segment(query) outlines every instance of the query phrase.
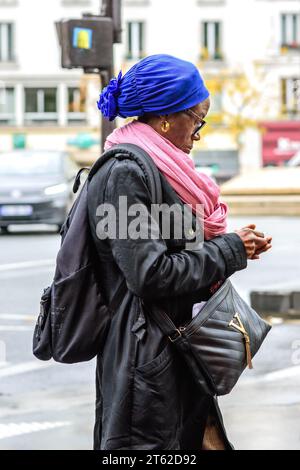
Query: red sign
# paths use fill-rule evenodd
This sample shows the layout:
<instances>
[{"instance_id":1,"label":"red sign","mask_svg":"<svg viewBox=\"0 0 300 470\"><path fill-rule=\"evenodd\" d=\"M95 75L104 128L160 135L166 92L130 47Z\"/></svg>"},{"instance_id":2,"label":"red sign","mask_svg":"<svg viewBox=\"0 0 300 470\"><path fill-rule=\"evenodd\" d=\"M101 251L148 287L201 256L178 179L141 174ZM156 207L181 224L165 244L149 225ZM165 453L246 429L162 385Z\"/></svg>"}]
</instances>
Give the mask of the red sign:
<instances>
[{"instance_id":1,"label":"red sign","mask_svg":"<svg viewBox=\"0 0 300 470\"><path fill-rule=\"evenodd\" d=\"M263 165L273 164L278 165L282 165L297 153L300 149L300 121L279 121L275 122L264 122L260 124L263 129L262 142L262 153Z\"/></svg>"}]
</instances>

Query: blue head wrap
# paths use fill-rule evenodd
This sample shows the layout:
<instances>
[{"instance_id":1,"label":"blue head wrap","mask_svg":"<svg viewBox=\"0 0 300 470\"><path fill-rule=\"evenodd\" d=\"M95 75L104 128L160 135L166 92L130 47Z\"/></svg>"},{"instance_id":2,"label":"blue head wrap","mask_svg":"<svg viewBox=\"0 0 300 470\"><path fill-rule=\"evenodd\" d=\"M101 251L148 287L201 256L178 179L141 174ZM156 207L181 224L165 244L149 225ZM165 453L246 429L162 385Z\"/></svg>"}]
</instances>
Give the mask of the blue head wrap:
<instances>
[{"instance_id":1,"label":"blue head wrap","mask_svg":"<svg viewBox=\"0 0 300 470\"><path fill-rule=\"evenodd\" d=\"M146 113L150 113L159 115L175 113L194 106L203 101L210 95L197 68L191 63L169 55L161 54L157 54L145 58L136 63L123 77L121 71L117 77L111 80L108 86L103 89L97 104L99 109L105 117L112 121L117 116L125 117L140 116Z\"/></svg>"}]
</instances>

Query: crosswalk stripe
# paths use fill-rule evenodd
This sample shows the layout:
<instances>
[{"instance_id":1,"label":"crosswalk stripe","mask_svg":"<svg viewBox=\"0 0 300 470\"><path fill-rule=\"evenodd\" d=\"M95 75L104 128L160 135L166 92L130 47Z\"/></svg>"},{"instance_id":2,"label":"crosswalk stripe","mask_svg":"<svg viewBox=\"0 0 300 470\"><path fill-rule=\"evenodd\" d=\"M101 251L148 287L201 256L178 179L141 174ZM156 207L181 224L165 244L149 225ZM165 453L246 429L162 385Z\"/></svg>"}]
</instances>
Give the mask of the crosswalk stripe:
<instances>
[{"instance_id":1,"label":"crosswalk stripe","mask_svg":"<svg viewBox=\"0 0 300 470\"><path fill-rule=\"evenodd\" d=\"M283 379L286 379L296 377L300 377L300 365L294 366L274 371L264 374L260 376L246 377L241 380L241 385L249 385L254 384L271 382L275 381L279 381Z\"/></svg>"},{"instance_id":2,"label":"crosswalk stripe","mask_svg":"<svg viewBox=\"0 0 300 470\"><path fill-rule=\"evenodd\" d=\"M0 267L0 272L3 271L15 270L24 269L41 266L50 266L54 265L55 261L54 259L45 259L43 260L35 260L22 262L14 263L1 264Z\"/></svg>"},{"instance_id":3,"label":"crosswalk stripe","mask_svg":"<svg viewBox=\"0 0 300 470\"><path fill-rule=\"evenodd\" d=\"M19 314L8 314L10 313L4 314L5 313L1 314L0 315L0 319L6 320L17 321L32 321L36 320L37 316L38 315L33 316L35 315L23 314L25 315Z\"/></svg>"},{"instance_id":4,"label":"crosswalk stripe","mask_svg":"<svg viewBox=\"0 0 300 470\"><path fill-rule=\"evenodd\" d=\"M50 422L47 421L43 422L28 422L0 424L0 439L3 439L17 436L34 432L38 432L42 431L56 428L61 427L70 426L72 423L68 421L56 422Z\"/></svg>"},{"instance_id":5,"label":"crosswalk stripe","mask_svg":"<svg viewBox=\"0 0 300 470\"><path fill-rule=\"evenodd\" d=\"M30 361L13 365L5 368L0 369L0 378L12 376L28 372L31 372L36 370L40 370L55 365L55 362L50 360L46 362Z\"/></svg>"},{"instance_id":6,"label":"crosswalk stripe","mask_svg":"<svg viewBox=\"0 0 300 470\"><path fill-rule=\"evenodd\" d=\"M33 331L33 327L28 325L29 326L23 325L0 325L0 331L10 332L21 331Z\"/></svg>"}]
</instances>

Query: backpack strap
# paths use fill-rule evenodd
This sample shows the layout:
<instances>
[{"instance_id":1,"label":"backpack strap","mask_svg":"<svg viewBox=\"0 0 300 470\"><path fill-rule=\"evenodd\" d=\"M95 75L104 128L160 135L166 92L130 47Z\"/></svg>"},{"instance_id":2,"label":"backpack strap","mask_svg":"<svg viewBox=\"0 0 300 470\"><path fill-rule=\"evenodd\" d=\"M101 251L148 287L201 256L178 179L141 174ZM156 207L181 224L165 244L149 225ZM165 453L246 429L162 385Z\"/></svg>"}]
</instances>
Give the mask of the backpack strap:
<instances>
[{"instance_id":1,"label":"backpack strap","mask_svg":"<svg viewBox=\"0 0 300 470\"><path fill-rule=\"evenodd\" d=\"M80 178L83 171L90 171L91 168L89 167L82 167L77 173L75 178L72 190L73 190L73 193L77 193L78 190L81 184Z\"/></svg>"},{"instance_id":2,"label":"backpack strap","mask_svg":"<svg viewBox=\"0 0 300 470\"><path fill-rule=\"evenodd\" d=\"M89 183L93 176L101 167L106 161L113 158L117 158L118 160L129 159L134 160L140 166L144 173L151 196L152 204L162 204L163 200L162 193L162 188L159 170L151 157L148 153L138 146L133 144L120 144L115 146L103 153L101 157L96 161L90 170L87 179ZM128 290L125 278L123 278L119 285L115 294L108 308L114 312L120 304L125 295Z\"/></svg>"},{"instance_id":3,"label":"backpack strap","mask_svg":"<svg viewBox=\"0 0 300 470\"><path fill-rule=\"evenodd\" d=\"M115 312L118 307L121 303L124 297L128 290L125 278L123 278L120 283L115 294L114 295L108 307L113 312Z\"/></svg>"},{"instance_id":4,"label":"backpack strap","mask_svg":"<svg viewBox=\"0 0 300 470\"><path fill-rule=\"evenodd\" d=\"M116 158L120 160L125 159L130 159L136 161L143 171L151 194L153 204L162 204L162 189L160 175L158 168L149 154L138 146L133 144L120 144L115 146L103 153L101 157L96 161L89 172L88 178L89 182L93 176L106 161L112 158Z\"/></svg>"}]
</instances>

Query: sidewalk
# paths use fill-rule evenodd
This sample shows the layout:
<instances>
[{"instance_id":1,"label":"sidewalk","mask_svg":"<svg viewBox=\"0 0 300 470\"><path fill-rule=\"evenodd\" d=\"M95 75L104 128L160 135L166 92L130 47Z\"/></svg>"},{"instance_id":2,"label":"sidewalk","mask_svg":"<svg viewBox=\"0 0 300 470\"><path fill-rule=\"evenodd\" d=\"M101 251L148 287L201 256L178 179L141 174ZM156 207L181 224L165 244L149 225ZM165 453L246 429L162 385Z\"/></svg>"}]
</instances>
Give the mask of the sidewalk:
<instances>
[{"instance_id":1,"label":"sidewalk","mask_svg":"<svg viewBox=\"0 0 300 470\"><path fill-rule=\"evenodd\" d=\"M274 326L253 362L254 370L246 370L239 382L230 394L219 399L220 404L229 438L237 450L241 449L258 450L267 449L290 450L288 449L300 450L300 322L291 324L285 324Z\"/></svg>"},{"instance_id":2,"label":"sidewalk","mask_svg":"<svg viewBox=\"0 0 300 470\"><path fill-rule=\"evenodd\" d=\"M265 215L270 216L274 215L295 216L300 216L300 167L290 168L282 167L278 168L264 168L240 175L223 184L221 187L222 200L229 205L231 215Z\"/></svg>"}]
</instances>

